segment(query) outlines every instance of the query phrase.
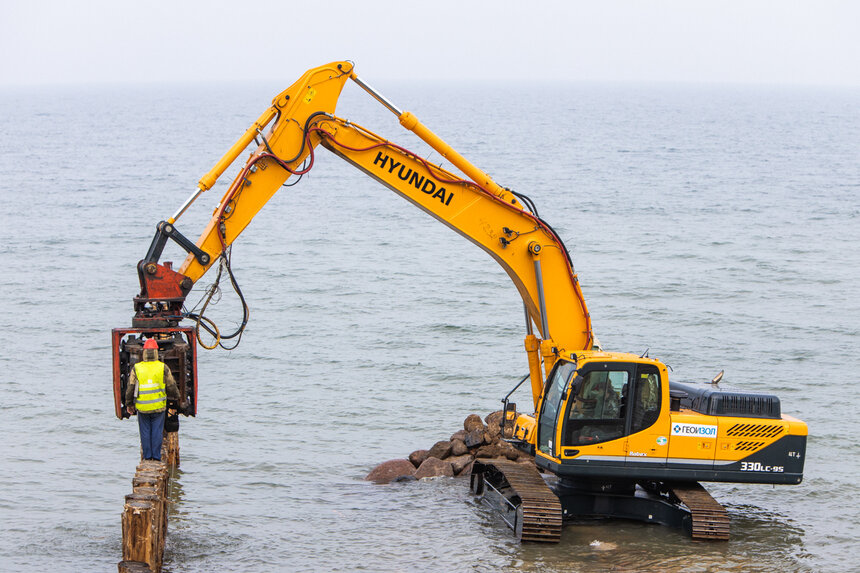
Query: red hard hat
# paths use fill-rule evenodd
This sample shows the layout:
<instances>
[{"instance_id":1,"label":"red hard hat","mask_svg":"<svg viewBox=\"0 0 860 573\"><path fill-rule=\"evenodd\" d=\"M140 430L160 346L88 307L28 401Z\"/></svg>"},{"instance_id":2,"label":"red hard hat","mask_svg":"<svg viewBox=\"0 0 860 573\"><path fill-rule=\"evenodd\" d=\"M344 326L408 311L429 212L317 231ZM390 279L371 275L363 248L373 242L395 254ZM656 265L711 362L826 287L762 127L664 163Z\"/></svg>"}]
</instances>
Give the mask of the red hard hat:
<instances>
[{"instance_id":1,"label":"red hard hat","mask_svg":"<svg viewBox=\"0 0 860 573\"><path fill-rule=\"evenodd\" d=\"M150 338L151 339L147 339L143 347L145 349L152 349L157 350L158 348L157 342L154 339Z\"/></svg>"}]
</instances>

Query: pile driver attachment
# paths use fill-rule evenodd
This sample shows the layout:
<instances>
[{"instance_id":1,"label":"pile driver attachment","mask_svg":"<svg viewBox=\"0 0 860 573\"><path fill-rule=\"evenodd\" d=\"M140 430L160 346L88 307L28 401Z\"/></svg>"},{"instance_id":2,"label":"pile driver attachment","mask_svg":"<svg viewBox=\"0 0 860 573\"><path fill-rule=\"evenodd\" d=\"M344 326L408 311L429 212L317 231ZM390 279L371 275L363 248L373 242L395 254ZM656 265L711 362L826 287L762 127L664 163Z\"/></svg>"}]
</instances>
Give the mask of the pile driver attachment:
<instances>
[{"instance_id":1,"label":"pile driver attachment","mask_svg":"<svg viewBox=\"0 0 860 573\"><path fill-rule=\"evenodd\" d=\"M197 354L196 331L194 327L173 327L161 328L116 328L112 330L113 380L113 390L116 416L121 419L129 417L126 407L134 404L125 404L125 396L129 375L134 365L142 359L144 342L148 339L154 339L158 345L159 360L169 367L178 387L179 393L186 403L186 408L180 408L178 401L168 400L168 414L165 424L166 431L174 431L178 426L178 413L188 416L197 416L197 371L196 362Z\"/></svg>"},{"instance_id":2,"label":"pile driver attachment","mask_svg":"<svg viewBox=\"0 0 860 573\"><path fill-rule=\"evenodd\" d=\"M178 427L178 414L195 417L197 410L197 327L179 325L179 321L188 314L183 312L184 300L194 284L190 278L173 270L171 261L158 262L167 239L172 239L198 260L208 262L209 255L203 252L178 232L172 224L163 221L157 225L155 236L146 255L137 265L141 291L133 300L134 312L131 328L116 328L112 329L113 388L116 416L121 419L129 417L126 407L125 396L129 375L135 364L141 360L144 342L148 339L157 341L159 360L168 366L177 384L182 401L168 400L168 415L164 424L167 431L175 431ZM180 409L179 402L185 401L186 407Z\"/></svg>"}]
</instances>

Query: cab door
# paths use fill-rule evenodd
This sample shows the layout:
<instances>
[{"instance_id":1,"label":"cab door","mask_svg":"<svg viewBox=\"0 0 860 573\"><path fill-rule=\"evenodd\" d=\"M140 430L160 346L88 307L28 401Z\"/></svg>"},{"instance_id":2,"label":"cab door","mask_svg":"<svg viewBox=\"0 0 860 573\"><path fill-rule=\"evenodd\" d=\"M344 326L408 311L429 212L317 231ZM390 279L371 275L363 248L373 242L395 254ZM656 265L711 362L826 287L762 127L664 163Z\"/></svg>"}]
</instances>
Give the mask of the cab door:
<instances>
[{"instance_id":1,"label":"cab door","mask_svg":"<svg viewBox=\"0 0 860 573\"><path fill-rule=\"evenodd\" d=\"M661 417L663 404L660 373L656 365L650 364L638 364L629 392L630 433L625 464L652 467L661 467L666 465L668 450L668 441L667 426L658 422Z\"/></svg>"}]
</instances>

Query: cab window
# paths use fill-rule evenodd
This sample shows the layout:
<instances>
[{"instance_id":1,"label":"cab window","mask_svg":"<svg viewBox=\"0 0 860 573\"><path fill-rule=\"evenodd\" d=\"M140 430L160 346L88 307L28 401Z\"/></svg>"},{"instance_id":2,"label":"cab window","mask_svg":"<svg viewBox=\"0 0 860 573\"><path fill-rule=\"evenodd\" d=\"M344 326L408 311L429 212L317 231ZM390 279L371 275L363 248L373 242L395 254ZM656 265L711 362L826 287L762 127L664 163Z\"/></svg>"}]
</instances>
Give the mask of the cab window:
<instances>
[{"instance_id":1,"label":"cab window","mask_svg":"<svg viewBox=\"0 0 860 573\"><path fill-rule=\"evenodd\" d=\"M538 450L543 453L552 456L555 431L558 414L567 384L569 378L574 369L574 364L560 360L556 365L547 381L539 421L537 442Z\"/></svg>"},{"instance_id":2,"label":"cab window","mask_svg":"<svg viewBox=\"0 0 860 573\"><path fill-rule=\"evenodd\" d=\"M564 433L564 445L571 446L594 444L618 438L624 436L627 398L630 376L628 368L611 370L607 368L601 368L582 373L576 382L574 399L569 400Z\"/></svg>"},{"instance_id":3,"label":"cab window","mask_svg":"<svg viewBox=\"0 0 860 573\"><path fill-rule=\"evenodd\" d=\"M638 369L634 403L632 417L632 433L638 432L648 428L656 422L659 415L661 401L659 372L656 367L649 365L640 365Z\"/></svg>"}]
</instances>

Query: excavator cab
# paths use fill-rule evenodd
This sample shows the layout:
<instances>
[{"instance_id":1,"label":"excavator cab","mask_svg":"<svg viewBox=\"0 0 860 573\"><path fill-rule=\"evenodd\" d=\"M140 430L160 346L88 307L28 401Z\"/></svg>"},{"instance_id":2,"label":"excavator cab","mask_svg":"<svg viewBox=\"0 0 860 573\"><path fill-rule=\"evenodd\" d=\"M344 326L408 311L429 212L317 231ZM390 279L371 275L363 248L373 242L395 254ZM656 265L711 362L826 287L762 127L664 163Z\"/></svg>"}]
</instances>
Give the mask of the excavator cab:
<instances>
[{"instance_id":1,"label":"excavator cab","mask_svg":"<svg viewBox=\"0 0 860 573\"><path fill-rule=\"evenodd\" d=\"M562 446L583 446L616 439L645 430L657 421L660 411L659 372L652 364L603 364L598 367L592 365L574 379L573 400L568 401L562 434ZM631 418L628 425L628 412Z\"/></svg>"},{"instance_id":2,"label":"excavator cab","mask_svg":"<svg viewBox=\"0 0 860 573\"><path fill-rule=\"evenodd\" d=\"M630 356L595 356L587 359L579 358L578 362L559 359L547 380L537 419L536 456L548 462L552 460L562 464L569 460L588 459L592 466L603 466L605 470L616 466L618 473L623 471L626 458L631 457L631 442L639 449L648 446L649 457L665 460L667 439L651 438L649 429L655 425L665 411L662 401L660 369L654 360L631 361Z\"/></svg>"}]
</instances>

